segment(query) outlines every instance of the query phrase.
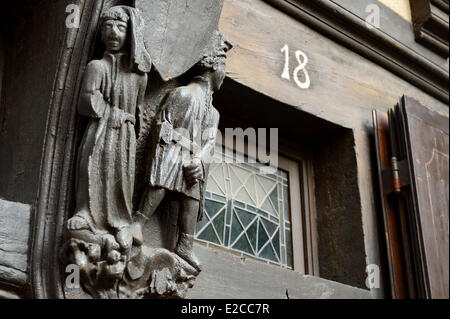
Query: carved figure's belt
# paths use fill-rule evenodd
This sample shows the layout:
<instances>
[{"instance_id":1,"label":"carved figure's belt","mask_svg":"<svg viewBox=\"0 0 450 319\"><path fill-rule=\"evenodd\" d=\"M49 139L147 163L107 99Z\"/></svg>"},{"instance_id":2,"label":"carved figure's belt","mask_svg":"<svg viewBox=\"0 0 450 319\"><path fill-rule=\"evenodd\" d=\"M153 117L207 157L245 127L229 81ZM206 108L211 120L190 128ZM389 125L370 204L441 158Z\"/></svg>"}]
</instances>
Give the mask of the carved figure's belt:
<instances>
[{"instance_id":1,"label":"carved figure's belt","mask_svg":"<svg viewBox=\"0 0 450 319\"><path fill-rule=\"evenodd\" d=\"M158 124L159 138L159 142L163 144L170 144L172 141L191 153L192 154L199 154L201 151L201 147L196 143L192 141L188 138L182 134L173 129L173 126L167 121Z\"/></svg>"}]
</instances>

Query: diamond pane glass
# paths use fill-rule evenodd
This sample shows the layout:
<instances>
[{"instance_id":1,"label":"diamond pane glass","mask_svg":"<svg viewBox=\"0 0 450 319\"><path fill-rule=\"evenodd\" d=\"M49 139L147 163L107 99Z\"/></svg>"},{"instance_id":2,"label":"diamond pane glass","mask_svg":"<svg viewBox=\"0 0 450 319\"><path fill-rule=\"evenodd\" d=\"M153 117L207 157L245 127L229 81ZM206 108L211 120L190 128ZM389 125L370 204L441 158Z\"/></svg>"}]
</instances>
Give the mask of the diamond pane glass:
<instances>
[{"instance_id":1,"label":"diamond pane glass","mask_svg":"<svg viewBox=\"0 0 450 319\"><path fill-rule=\"evenodd\" d=\"M278 264L283 267L292 268L292 254L290 232L284 225L290 225L289 187L289 173L278 169L276 173L266 174L262 168L265 166L242 156L232 156L233 152L226 152L220 148L216 148L215 156L218 164L211 165L210 172L207 183L204 209L205 213L203 220L198 223L196 229L196 236L197 240L224 247L258 259Z\"/></svg>"}]
</instances>

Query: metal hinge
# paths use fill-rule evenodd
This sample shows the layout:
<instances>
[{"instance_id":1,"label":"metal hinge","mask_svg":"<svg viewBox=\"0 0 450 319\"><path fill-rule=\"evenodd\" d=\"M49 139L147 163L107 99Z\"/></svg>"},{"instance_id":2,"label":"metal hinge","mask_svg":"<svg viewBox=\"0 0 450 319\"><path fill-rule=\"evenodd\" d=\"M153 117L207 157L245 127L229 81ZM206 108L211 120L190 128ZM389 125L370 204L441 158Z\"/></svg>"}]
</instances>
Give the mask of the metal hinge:
<instances>
[{"instance_id":1,"label":"metal hinge","mask_svg":"<svg viewBox=\"0 0 450 319\"><path fill-rule=\"evenodd\" d=\"M383 187L385 194L397 193L397 194L401 193L402 187L410 185L409 171L408 164L406 160L398 161L396 157L391 157L391 166L387 168L383 169L382 174Z\"/></svg>"}]
</instances>

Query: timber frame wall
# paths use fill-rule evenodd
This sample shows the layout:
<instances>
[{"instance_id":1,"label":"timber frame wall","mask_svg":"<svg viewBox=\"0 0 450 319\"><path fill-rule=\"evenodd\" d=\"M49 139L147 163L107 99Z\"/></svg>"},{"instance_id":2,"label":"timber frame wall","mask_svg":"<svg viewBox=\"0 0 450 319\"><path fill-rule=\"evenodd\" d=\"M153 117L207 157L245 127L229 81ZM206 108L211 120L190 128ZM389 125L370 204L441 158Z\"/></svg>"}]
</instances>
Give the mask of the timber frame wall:
<instances>
[{"instance_id":1,"label":"timber frame wall","mask_svg":"<svg viewBox=\"0 0 450 319\"><path fill-rule=\"evenodd\" d=\"M351 13L332 1L270 0L263 0L328 37L382 66L447 104L449 103L449 72L431 62L425 57L398 42L377 29L368 29L363 20L357 18Z\"/></svg>"}]
</instances>

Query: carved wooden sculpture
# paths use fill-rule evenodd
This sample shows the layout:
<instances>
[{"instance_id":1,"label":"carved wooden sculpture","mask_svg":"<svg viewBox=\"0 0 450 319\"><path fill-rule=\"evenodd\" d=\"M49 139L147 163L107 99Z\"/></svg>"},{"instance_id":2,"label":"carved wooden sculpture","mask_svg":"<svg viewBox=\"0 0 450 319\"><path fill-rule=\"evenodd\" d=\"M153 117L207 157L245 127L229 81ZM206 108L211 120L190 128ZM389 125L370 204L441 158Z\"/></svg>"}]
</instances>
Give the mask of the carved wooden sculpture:
<instances>
[{"instance_id":1,"label":"carved wooden sculpture","mask_svg":"<svg viewBox=\"0 0 450 319\"><path fill-rule=\"evenodd\" d=\"M133 8L118 5L103 13L101 20L102 39L106 48L104 56L101 60L94 60L89 63L86 69L78 109L80 114L91 118L80 147L77 170L77 203L75 215L68 221L67 228L70 235L70 246L73 252L74 263L80 266L91 291L99 277L111 279L113 283L122 276L128 254L132 245L132 203L134 184L136 138L135 134L136 110L142 105L147 83L147 73L151 67L150 57L144 46L141 34L142 22L138 12Z\"/></svg>"},{"instance_id":2,"label":"carved wooden sculpture","mask_svg":"<svg viewBox=\"0 0 450 319\"><path fill-rule=\"evenodd\" d=\"M212 105L212 96L215 91L219 90L225 77L225 66L226 52L229 46L223 36L217 34L215 47L211 53L203 58L196 67L199 73L188 85L177 88L171 92L157 115L153 126L152 143L148 181L149 185L142 199L138 214L139 224L145 223L145 219L152 215L168 192L173 192L177 194L181 203L180 234L175 252L200 272L200 264L192 251L196 221L201 218L203 210L202 204L206 178L208 174L209 163L214 151L215 140L219 121L219 113Z\"/></svg>"},{"instance_id":3,"label":"carved wooden sculpture","mask_svg":"<svg viewBox=\"0 0 450 319\"><path fill-rule=\"evenodd\" d=\"M225 76L226 52L232 47L216 30L203 30L209 33L203 47L203 58L189 72L191 78L183 78L187 85L172 89L163 100L154 119L147 126L151 133L145 136L150 139L144 144L149 145L146 159L147 173L144 177L145 190L138 207L133 207L133 196L135 192L137 123L148 106L144 105L148 76L152 66L151 58L144 44L144 23L139 10L126 6L115 6L104 12L101 18L101 35L106 49L102 60L92 60L86 68L78 108L79 114L90 119L79 149L77 169L76 210L67 223L67 240L63 251L66 263L76 264L80 269L82 287L94 298L127 298L168 297L183 298L201 270L199 261L193 253L193 241L196 222L202 217L205 182L208 175L209 159L213 152L219 117L218 111L212 106L212 93L220 89ZM169 194L172 201L179 203L180 215L178 243L174 251L149 243L141 230L148 219L157 209L163 198ZM213 15L217 21L221 8L221 4ZM178 63L186 68L186 63Z\"/></svg>"}]
</instances>

